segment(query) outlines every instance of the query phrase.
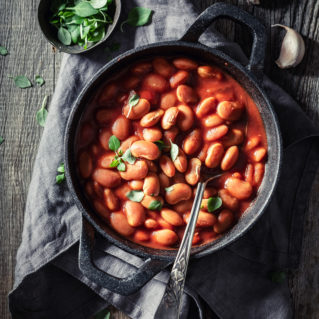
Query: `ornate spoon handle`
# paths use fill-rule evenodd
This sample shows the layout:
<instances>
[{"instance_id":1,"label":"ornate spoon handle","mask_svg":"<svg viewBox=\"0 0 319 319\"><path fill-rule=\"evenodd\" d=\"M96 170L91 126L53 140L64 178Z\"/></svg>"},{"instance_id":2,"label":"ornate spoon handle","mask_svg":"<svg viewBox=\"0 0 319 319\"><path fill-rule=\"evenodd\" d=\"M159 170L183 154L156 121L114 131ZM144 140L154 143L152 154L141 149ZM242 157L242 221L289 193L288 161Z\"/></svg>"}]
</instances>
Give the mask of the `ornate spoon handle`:
<instances>
[{"instance_id":1,"label":"ornate spoon handle","mask_svg":"<svg viewBox=\"0 0 319 319\"><path fill-rule=\"evenodd\" d=\"M179 249L174 263L171 272L164 296L155 315L154 319L179 319L181 300L183 292L187 270L188 263L190 255L193 237L204 191L206 183L198 183L196 194L190 215L190 219L188 223Z\"/></svg>"}]
</instances>

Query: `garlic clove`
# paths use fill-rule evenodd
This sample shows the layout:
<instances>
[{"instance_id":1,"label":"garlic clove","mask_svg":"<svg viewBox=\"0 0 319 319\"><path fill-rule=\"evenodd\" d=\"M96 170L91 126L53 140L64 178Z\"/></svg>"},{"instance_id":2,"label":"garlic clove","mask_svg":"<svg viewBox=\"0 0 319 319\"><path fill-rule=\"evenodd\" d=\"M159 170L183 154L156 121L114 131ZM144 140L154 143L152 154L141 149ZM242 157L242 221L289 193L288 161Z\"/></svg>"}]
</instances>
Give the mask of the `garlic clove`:
<instances>
[{"instance_id":1,"label":"garlic clove","mask_svg":"<svg viewBox=\"0 0 319 319\"><path fill-rule=\"evenodd\" d=\"M286 33L282 42L279 58L275 62L278 66L278 67L283 69L297 66L302 60L304 56L305 52L305 46L304 41L301 35L293 29L280 24L276 24L271 27L280 27L285 29Z\"/></svg>"}]
</instances>

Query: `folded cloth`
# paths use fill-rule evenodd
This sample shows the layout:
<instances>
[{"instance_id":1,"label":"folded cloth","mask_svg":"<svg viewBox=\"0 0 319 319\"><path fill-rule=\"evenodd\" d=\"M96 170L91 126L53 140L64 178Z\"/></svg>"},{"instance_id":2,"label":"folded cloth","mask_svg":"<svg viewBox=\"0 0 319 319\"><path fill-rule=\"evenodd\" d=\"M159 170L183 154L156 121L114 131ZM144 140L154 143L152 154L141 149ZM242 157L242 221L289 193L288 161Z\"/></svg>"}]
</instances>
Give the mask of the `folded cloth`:
<instances>
[{"instance_id":1,"label":"folded cloth","mask_svg":"<svg viewBox=\"0 0 319 319\"><path fill-rule=\"evenodd\" d=\"M109 59L110 49L100 48L91 53L79 56L64 55L58 80L36 159L26 205L22 242L17 254L14 287L9 296L10 309L14 318L70 318L86 318L110 304L120 309L133 318L146 319L152 318L162 297L169 274L167 270L160 273L135 294L125 297L111 292L86 278L78 269L78 241L81 230L81 215L75 205L65 184L59 185L55 183L56 169L63 160L63 138L65 127L73 102L84 86ZM269 207L262 217L248 233L228 247L212 255L190 262L182 309L182 318L204 318L204 309L207 305L219 318L292 318L290 294L286 280L280 284L272 282L268 276L270 270L297 268L301 247L303 221L311 185L319 161L318 132L291 97L265 77L263 85L274 106L279 119L285 148L281 175L277 189ZM143 6L154 10L151 25L135 28L125 25L125 33L115 32L112 40L121 43L121 52L155 41L179 39L198 14L188 0L136 0L123 2L124 17L133 6ZM142 260L110 244L105 240L98 238L94 253L95 262L101 269L119 277L126 275L141 265ZM225 52L244 64L246 59L238 45L224 39L216 32L208 32L201 37L202 42Z\"/></svg>"}]
</instances>

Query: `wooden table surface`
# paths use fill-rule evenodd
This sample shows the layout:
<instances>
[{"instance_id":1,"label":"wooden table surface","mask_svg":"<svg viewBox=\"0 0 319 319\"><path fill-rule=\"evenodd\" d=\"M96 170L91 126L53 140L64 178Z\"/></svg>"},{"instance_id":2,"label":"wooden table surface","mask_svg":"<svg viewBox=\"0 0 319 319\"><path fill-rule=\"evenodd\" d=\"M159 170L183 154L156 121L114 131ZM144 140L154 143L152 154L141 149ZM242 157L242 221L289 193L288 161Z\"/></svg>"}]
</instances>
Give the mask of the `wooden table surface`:
<instances>
[{"instance_id":1,"label":"wooden table surface","mask_svg":"<svg viewBox=\"0 0 319 319\"><path fill-rule=\"evenodd\" d=\"M7 295L13 284L16 252L21 238L25 201L34 161L42 130L35 120L35 113L39 108L44 95L52 95L61 61L61 54L53 51L40 32L36 17L38 1L2 0L0 4L0 45L6 46L10 53L6 57L0 56L0 135L6 139L0 147L0 262L0 319L10 318L7 300ZM296 99L304 110L319 125L319 74L319 0L260 0L264 4L260 6L247 5L246 0L231 0L226 2L238 5L258 17L268 28L268 42L266 70L267 75L278 83ZM300 268L289 276L296 318L319 318L319 243L318 239L319 221L317 214L319 210L319 174L317 174L307 212L303 244L303 250ZM302 63L294 69L282 70L275 66L274 61L278 52L278 34L270 31L270 25L280 23L295 28L304 36L306 47L306 55ZM250 40L246 31L228 22L221 22L219 26L220 30L243 45L246 52L250 50L247 44ZM37 74L42 75L47 83L42 87L34 87L23 90L15 87L8 75L27 75L32 81ZM200 11L218 1L212 0L193 1ZM112 319L129 318L115 310L112 310Z\"/></svg>"}]
</instances>

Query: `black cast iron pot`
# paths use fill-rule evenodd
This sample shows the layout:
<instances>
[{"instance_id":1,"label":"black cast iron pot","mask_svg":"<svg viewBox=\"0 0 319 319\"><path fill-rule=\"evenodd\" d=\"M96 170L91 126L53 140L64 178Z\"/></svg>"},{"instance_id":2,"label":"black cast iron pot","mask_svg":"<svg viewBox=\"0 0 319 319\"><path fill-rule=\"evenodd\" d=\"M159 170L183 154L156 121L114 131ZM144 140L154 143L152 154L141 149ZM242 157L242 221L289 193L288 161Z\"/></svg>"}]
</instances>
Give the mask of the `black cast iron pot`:
<instances>
[{"instance_id":1,"label":"black cast iron pot","mask_svg":"<svg viewBox=\"0 0 319 319\"><path fill-rule=\"evenodd\" d=\"M268 160L266 165L264 178L255 201L246 211L235 226L218 240L192 248L191 258L200 258L219 250L242 236L256 221L263 213L273 193L279 174L282 150L281 139L277 120L269 100L259 85L261 80L264 60L266 41L264 26L255 18L237 7L222 3L216 3L201 14L180 40L152 44L131 50L119 56L103 67L82 91L75 103L67 125L65 141L65 159L67 182L76 204L83 216L83 225L82 234L80 239L79 266L84 275L99 285L119 294L126 295L134 293L158 273L174 261L177 250L162 250L145 247L123 238L112 229L103 223L94 213L94 209L84 195L79 182L76 169L75 143L78 125L87 103L92 95L101 84L120 70L132 64L138 60L152 56L164 56L181 55L216 65L235 78L254 100L258 108L264 123L268 142ZM247 66L243 66L218 50L210 48L197 42L200 36L217 18L228 18L249 27L253 34L253 44L251 56ZM93 264L91 255L94 245L94 238L97 233L116 246L145 260L143 266L136 270L134 274L124 278L116 278L99 269Z\"/></svg>"}]
</instances>

